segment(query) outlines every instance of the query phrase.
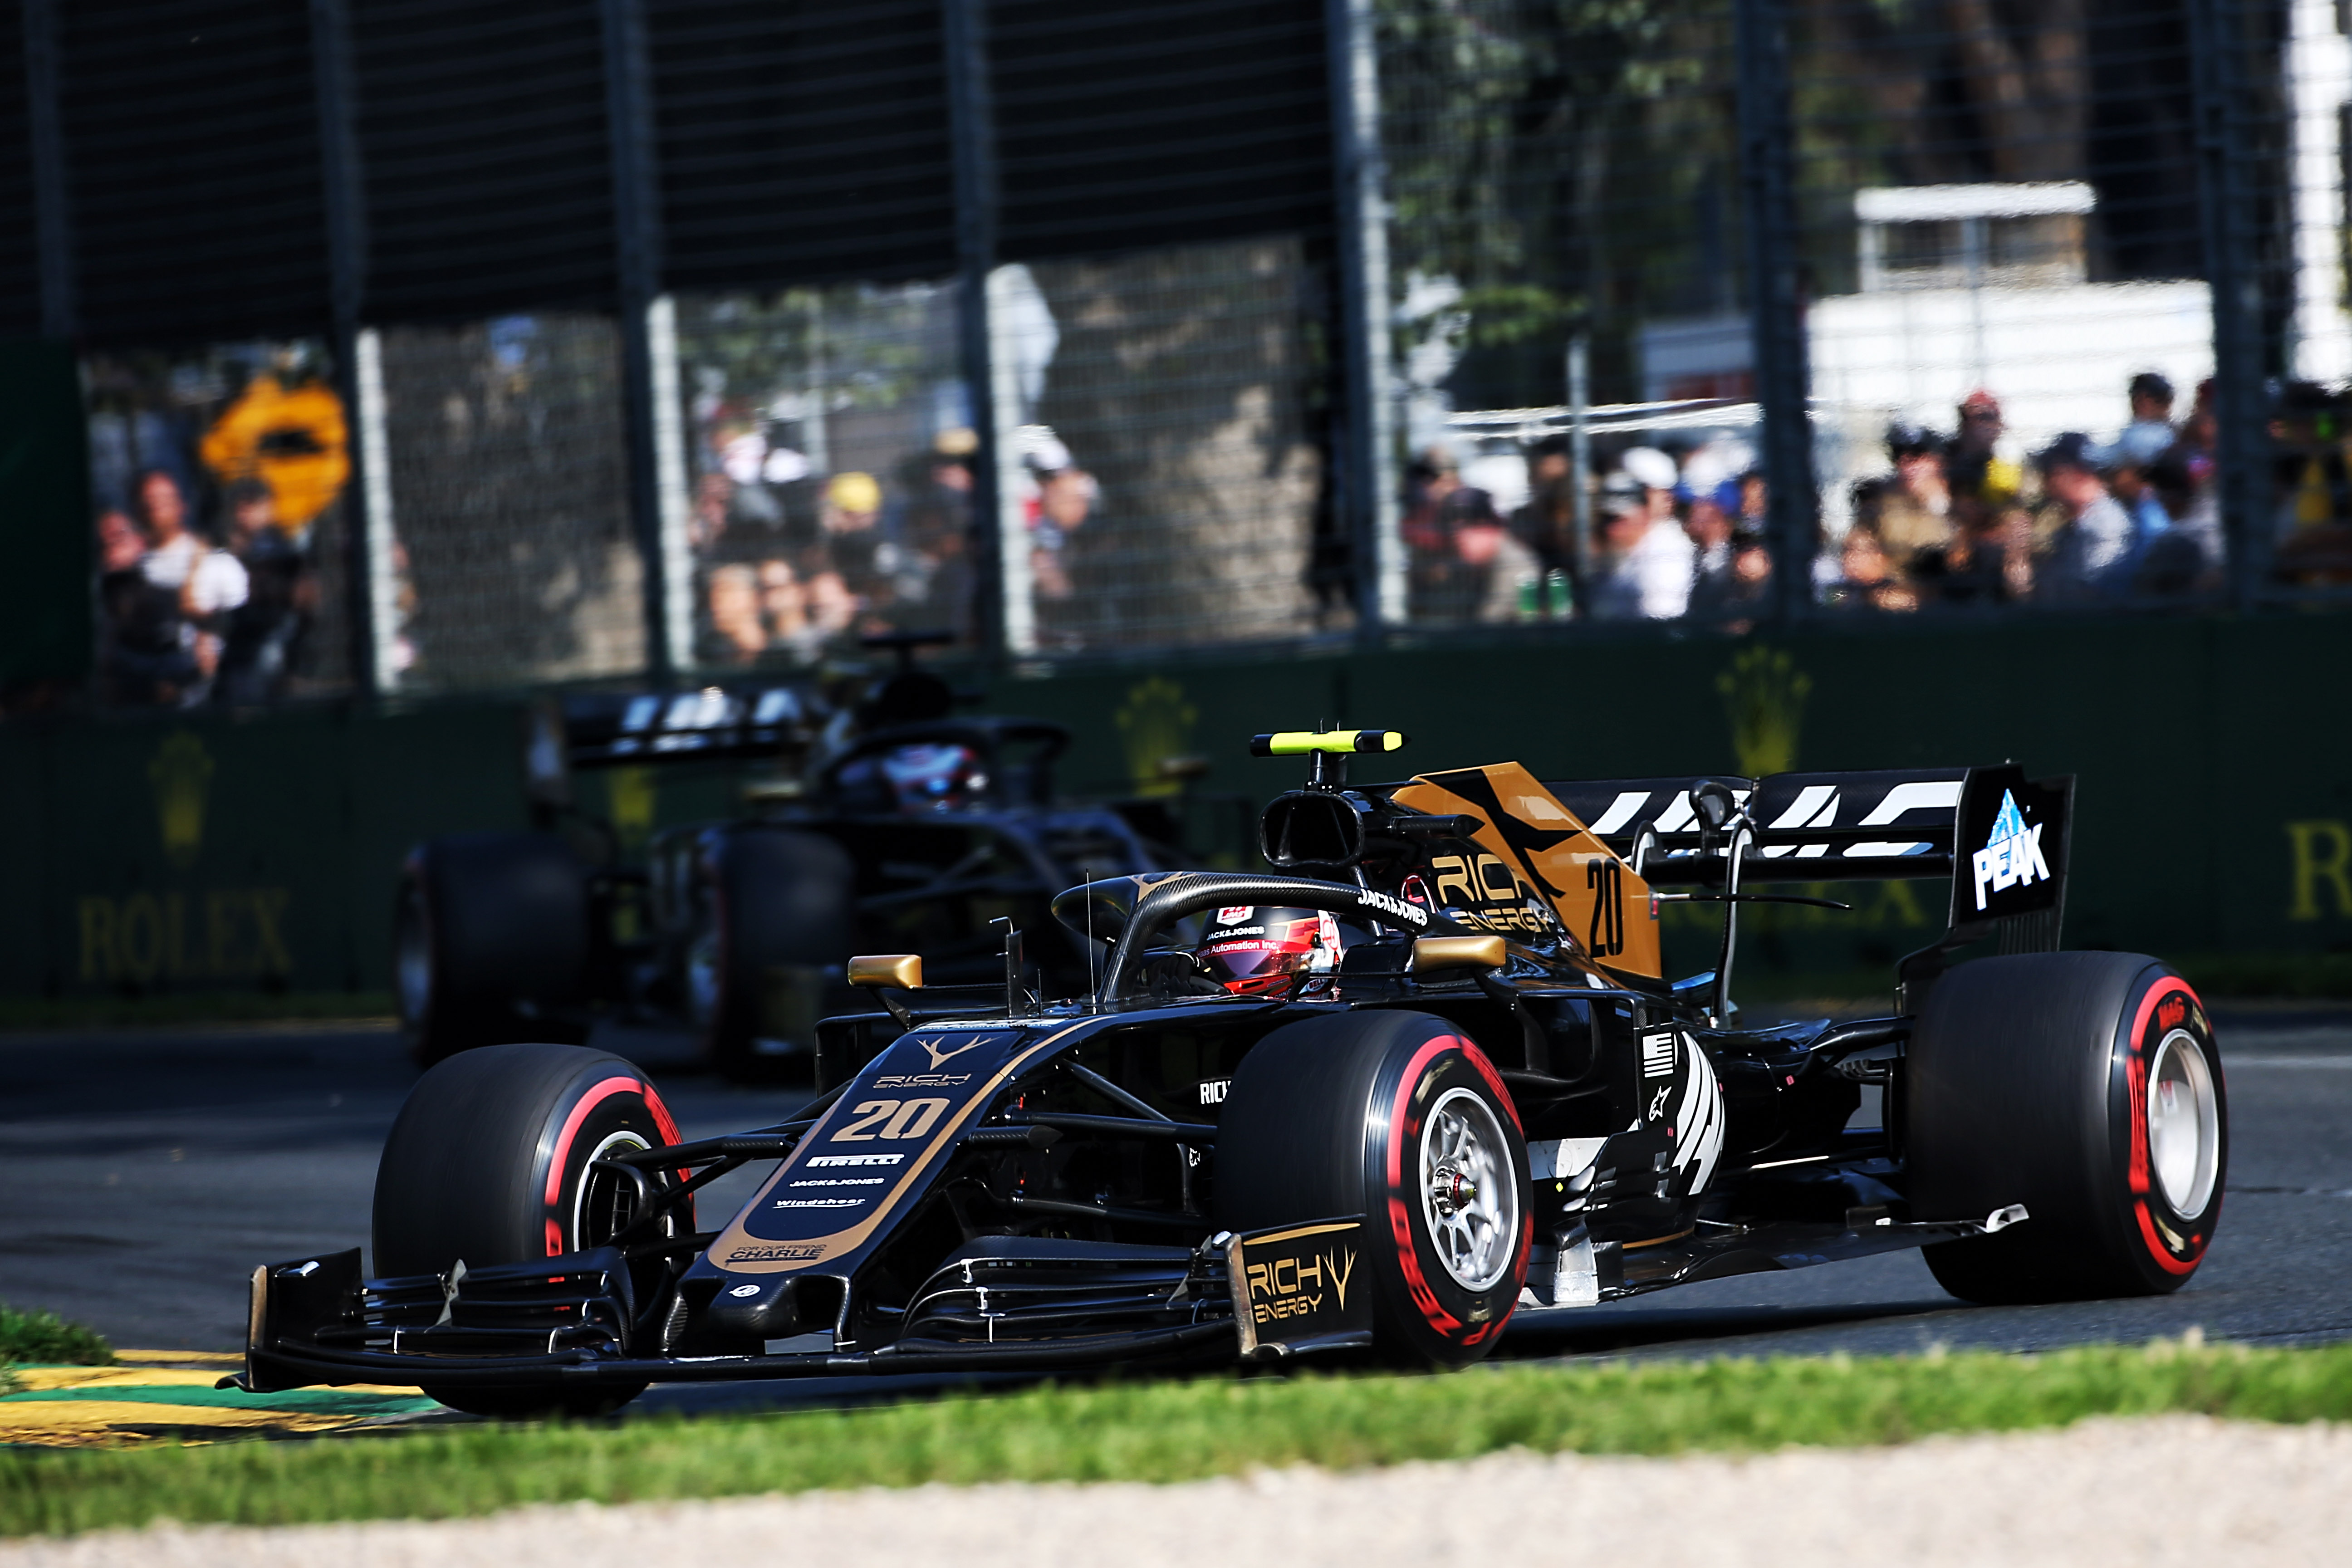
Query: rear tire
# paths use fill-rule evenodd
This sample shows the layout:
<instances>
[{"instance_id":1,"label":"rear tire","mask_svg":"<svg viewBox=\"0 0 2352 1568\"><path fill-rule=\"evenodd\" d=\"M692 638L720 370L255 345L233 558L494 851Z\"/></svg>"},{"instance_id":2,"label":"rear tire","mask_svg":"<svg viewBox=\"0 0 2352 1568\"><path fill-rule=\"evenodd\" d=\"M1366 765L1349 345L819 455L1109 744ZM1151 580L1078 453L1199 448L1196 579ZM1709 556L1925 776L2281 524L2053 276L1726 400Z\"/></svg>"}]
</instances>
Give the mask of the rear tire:
<instances>
[{"instance_id":1,"label":"rear tire","mask_svg":"<svg viewBox=\"0 0 2352 1568\"><path fill-rule=\"evenodd\" d=\"M1532 1231L1529 1164L1520 1123L1499 1077L1477 1047L1440 1018L1405 1012L1358 1012L1289 1025L1268 1035L1244 1057L1224 1103L1216 1155L1216 1209L1221 1226L1241 1232L1360 1213L1367 1219L1378 1349L1387 1357L1450 1368L1480 1360L1496 1344L1524 1285Z\"/></svg>"},{"instance_id":2,"label":"rear tire","mask_svg":"<svg viewBox=\"0 0 2352 1568\"><path fill-rule=\"evenodd\" d=\"M707 841L708 901L688 955L687 992L709 1063L730 1080L759 1081L812 1070L814 1058L814 1023L824 1014L824 994L838 979L855 946L855 868L847 854L832 840L809 833L754 827L717 831ZM788 1047L780 1054L763 1041Z\"/></svg>"},{"instance_id":3,"label":"rear tire","mask_svg":"<svg viewBox=\"0 0 2352 1568\"><path fill-rule=\"evenodd\" d=\"M2159 962L2138 954L2074 952L1996 957L1964 964L1938 980L1909 1047L1906 1124L1912 1214L1921 1220L1979 1219L2013 1202L2026 1205L2029 1220L1996 1235L1927 1247L1923 1254L1939 1283L1957 1297L1993 1305L2158 1294L2179 1289L2197 1268L2217 1226L2227 1168L2226 1094L2210 1017L2187 983Z\"/></svg>"},{"instance_id":4,"label":"rear tire","mask_svg":"<svg viewBox=\"0 0 2352 1568\"><path fill-rule=\"evenodd\" d=\"M584 1022L549 1016L576 1009L584 1003L590 925L586 871L563 839L556 835L499 832L445 836L416 847L404 864L394 914L394 977L399 1015L415 1060L426 1068L460 1051L493 1044L551 1039L577 1043L587 1036Z\"/></svg>"},{"instance_id":5,"label":"rear tire","mask_svg":"<svg viewBox=\"0 0 2352 1568\"><path fill-rule=\"evenodd\" d=\"M378 1277L446 1273L460 1259L476 1268L517 1263L603 1246L633 1214L628 1187L587 1167L615 1148L659 1148L679 1142L675 1122L649 1079L633 1065L609 1053L557 1044L507 1044L467 1051L431 1068L413 1089L386 1141L374 1189L373 1257ZM548 1413L601 1414L632 1399L645 1385L567 1390L520 1386L458 1387L425 1385L426 1394L462 1411L503 1417ZM637 1282L640 1301L664 1282L656 1261ZM689 1235L693 1220L690 1198L676 1212L673 1231Z\"/></svg>"}]
</instances>

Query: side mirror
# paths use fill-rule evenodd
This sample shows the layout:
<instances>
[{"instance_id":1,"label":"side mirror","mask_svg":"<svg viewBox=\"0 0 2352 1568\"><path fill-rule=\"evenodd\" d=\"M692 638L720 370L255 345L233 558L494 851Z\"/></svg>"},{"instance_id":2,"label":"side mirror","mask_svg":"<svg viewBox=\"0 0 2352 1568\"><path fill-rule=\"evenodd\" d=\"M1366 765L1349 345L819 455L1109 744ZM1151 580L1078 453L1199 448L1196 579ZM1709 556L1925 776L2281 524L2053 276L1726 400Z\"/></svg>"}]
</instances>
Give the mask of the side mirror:
<instances>
[{"instance_id":1,"label":"side mirror","mask_svg":"<svg viewBox=\"0 0 2352 1568\"><path fill-rule=\"evenodd\" d=\"M845 975L850 985L866 988L890 988L912 991L923 988L922 960L919 954L856 955L849 960Z\"/></svg>"},{"instance_id":2,"label":"side mirror","mask_svg":"<svg viewBox=\"0 0 2352 1568\"><path fill-rule=\"evenodd\" d=\"M1475 936L1445 936L1415 938L1412 944L1412 973L1421 973L1445 969L1471 968L1491 970L1502 967L1507 960L1506 939L1497 933Z\"/></svg>"}]
</instances>

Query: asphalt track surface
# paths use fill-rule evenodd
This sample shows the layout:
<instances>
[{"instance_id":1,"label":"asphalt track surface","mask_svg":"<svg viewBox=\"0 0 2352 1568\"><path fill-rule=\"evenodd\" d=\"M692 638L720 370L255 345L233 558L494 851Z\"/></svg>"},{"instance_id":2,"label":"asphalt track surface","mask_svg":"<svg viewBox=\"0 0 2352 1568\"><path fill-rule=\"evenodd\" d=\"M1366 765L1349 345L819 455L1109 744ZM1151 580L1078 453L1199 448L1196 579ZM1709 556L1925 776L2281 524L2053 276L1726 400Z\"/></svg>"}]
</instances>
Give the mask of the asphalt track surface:
<instances>
[{"instance_id":1,"label":"asphalt track surface","mask_svg":"<svg viewBox=\"0 0 2352 1568\"><path fill-rule=\"evenodd\" d=\"M0 1300L52 1310L100 1329L119 1344L160 1350L231 1350L242 1343L247 1279L255 1264L365 1243L376 1155L415 1074L390 1030L373 1027L0 1036ZM1916 1352L1934 1345L2032 1350L2096 1342L2137 1342L2197 1328L2209 1338L2280 1344L2352 1339L2352 1010L2248 1008L2220 1015L2233 1138L2225 1216L2205 1265L2187 1288L2170 1297L2036 1308L1972 1308L1944 1294L1915 1253L1696 1285L1605 1308L1521 1314L1501 1352L1515 1357ZM805 1090L734 1089L688 1072L677 1039L614 1031L597 1039L653 1070L688 1138L778 1121L805 1099ZM824 1380L802 1384L658 1388L632 1408L716 1409L869 1395L877 1380ZM744 1171L713 1190L706 1213L717 1212L759 1174Z\"/></svg>"}]
</instances>

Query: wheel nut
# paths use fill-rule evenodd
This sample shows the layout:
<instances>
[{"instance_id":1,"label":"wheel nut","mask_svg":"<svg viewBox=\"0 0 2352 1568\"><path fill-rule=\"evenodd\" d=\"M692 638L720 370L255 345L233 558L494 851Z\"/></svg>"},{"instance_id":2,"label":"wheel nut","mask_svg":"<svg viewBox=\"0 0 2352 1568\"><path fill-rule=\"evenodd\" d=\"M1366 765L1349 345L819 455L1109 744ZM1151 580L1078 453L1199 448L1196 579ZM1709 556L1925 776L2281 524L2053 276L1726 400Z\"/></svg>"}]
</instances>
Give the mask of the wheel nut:
<instances>
[{"instance_id":1,"label":"wheel nut","mask_svg":"<svg viewBox=\"0 0 2352 1568\"><path fill-rule=\"evenodd\" d=\"M1467 1205L1477 1197L1477 1189L1475 1182L1465 1173L1449 1166L1440 1166L1433 1173L1432 1187L1432 1202L1440 1213L1448 1215Z\"/></svg>"}]
</instances>

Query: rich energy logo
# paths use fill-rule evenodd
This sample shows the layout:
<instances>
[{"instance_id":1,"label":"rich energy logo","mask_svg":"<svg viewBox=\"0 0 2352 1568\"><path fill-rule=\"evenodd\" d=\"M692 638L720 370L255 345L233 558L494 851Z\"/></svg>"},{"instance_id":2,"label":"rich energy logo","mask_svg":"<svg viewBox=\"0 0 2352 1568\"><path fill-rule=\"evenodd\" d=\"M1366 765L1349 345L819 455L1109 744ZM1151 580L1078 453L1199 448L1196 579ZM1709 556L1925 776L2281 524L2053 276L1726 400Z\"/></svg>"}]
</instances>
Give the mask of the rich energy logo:
<instances>
[{"instance_id":1,"label":"rich energy logo","mask_svg":"<svg viewBox=\"0 0 2352 1568\"><path fill-rule=\"evenodd\" d=\"M1245 1278L1252 1315L1257 1323L1265 1324L1313 1313L1320 1309L1327 1290L1336 1294L1339 1310L1346 1309L1348 1290L1359 1256L1352 1248L1342 1247L1322 1253L1246 1264Z\"/></svg>"},{"instance_id":2,"label":"rich energy logo","mask_svg":"<svg viewBox=\"0 0 2352 1568\"><path fill-rule=\"evenodd\" d=\"M2006 790L1986 846L1971 858L1976 909L1983 911L1990 893L2048 879L2051 873L2040 845L2042 825L2028 826L2016 805L2012 793Z\"/></svg>"}]
</instances>

